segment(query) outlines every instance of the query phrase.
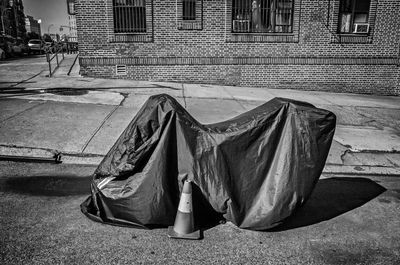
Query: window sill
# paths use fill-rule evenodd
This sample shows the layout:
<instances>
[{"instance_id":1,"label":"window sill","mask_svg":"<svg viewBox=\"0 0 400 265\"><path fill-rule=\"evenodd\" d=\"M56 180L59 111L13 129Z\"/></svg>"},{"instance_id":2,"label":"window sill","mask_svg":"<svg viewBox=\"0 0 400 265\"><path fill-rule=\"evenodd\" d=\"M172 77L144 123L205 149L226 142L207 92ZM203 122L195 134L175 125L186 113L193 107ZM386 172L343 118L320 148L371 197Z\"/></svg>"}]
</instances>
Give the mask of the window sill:
<instances>
[{"instance_id":1,"label":"window sill","mask_svg":"<svg viewBox=\"0 0 400 265\"><path fill-rule=\"evenodd\" d=\"M226 42L262 42L283 43L289 43L298 42L298 37L296 34L292 33L242 33L232 32L229 34L227 34L226 38Z\"/></svg>"},{"instance_id":2,"label":"window sill","mask_svg":"<svg viewBox=\"0 0 400 265\"><path fill-rule=\"evenodd\" d=\"M178 22L178 29L181 30L202 30L203 28L202 22L197 20L183 20Z\"/></svg>"},{"instance_id":3,"label":"window sill","mask_svg":"<svg viewBox=\"0 0 400 265\"><path fill-rule=\"evenodd\" d=\"M113 43L117 43L136 42L151 42L153 41L153 37L151 33L141 33L137 32L139 33L115 33L111 36L110 37L109 42Z\"/></svg>"},{"instance_id":4,"label":"window sill","mask_svg":"<svg viewBox=\"0 0 400 265\"><path fill-rule=\"evenodd\" d=\"M348 33L342 34L344 33L340 33L336 34L337 38L332 39L332 43L347 43L352 44L350 43L361 44L371 44L372 42L372 36L369 34L364 34L358 33L356 34L352 33Z\"/></svg>"}]
</instances>

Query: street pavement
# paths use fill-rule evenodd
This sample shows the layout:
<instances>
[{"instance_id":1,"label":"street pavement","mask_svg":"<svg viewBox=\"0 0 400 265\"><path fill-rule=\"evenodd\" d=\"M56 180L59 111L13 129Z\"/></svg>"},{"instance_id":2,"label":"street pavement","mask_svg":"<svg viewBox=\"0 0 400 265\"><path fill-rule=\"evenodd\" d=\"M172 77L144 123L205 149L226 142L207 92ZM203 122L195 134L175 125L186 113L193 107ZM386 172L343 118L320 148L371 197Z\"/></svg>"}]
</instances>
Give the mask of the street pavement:
<instances>
[{"instance_id":1,"label":"street pavement","mask_svg":"<svg viewBox=\"0 0 400 265\"><path fill-rule=\"evenodd\" d=\"M48 67L43 57L32 60L30 65L17 60L0 64L0 72L2 76L0 99L0 155L14 155L51 157L55 152L61 152L63 163L98 164L150 95L165 93L173 96L197 119L203 123L212 123L226 120L247 111L276 97L282 97L305 101L335 113L338 120L334 139L324 171L326 173L388 175L400 175L400 97L275 89L225 86L205 84L190 84L163 82L88 78L79 76L79 64L74 64L77 54L67 55L52 78L47 77ZM21 71L17 77L14 70L23 67ZM30 68L36 67L36 73Z\"/></svg>"},{"instance_id":2,"label":"street pavement","mask_svg":"<svg viewBox=\"0 0 400 265\"><path fill-rule=\"evenodd\" d=\"M400 264L400 98L383 96L223 86L216 85L88 78L79 76L79 67L75 64L68 76L76 55L67 55L52 78L47 77L48 67L41 56L30 57L24 61L18 60L0 62L0 155L51 157L57 151L62 153L62 164L44 164L0 161L0 264ZM281 226L269 231L250 231L237 228L229 222L205 228L201 241L169 240L166 228L147 230L103 225L92 221L81 213L79 205L90 195L91 173L150 95L165 93L174 96L199 122L212 123L228 119L253 108L275 97L284 97L308 102L335 113L338 119L335 136L324 171L309 200Z\"/></svg>"}]
</instances>

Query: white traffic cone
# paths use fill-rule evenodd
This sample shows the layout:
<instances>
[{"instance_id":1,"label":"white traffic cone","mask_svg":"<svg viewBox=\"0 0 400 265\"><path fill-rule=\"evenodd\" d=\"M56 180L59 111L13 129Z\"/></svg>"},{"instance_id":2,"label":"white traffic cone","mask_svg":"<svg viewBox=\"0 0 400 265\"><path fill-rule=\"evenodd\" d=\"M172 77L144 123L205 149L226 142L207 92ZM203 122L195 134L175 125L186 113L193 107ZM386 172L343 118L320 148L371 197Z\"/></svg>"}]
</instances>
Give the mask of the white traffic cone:
<instances>
[{"instance_id":1,"label":"white traffic cone","mask_svg":"<svg viewBox=\"0 0 400 265\"><path fill-rule=\"evenodd\" d=\"M194 221L192 203L192 189L190 180L186 180L183 187L179 204L175 220L174 226L168 227L168 235L170 238L193 239L200 239L200 230L194 231Z\"/></svg>"}]
</instances>

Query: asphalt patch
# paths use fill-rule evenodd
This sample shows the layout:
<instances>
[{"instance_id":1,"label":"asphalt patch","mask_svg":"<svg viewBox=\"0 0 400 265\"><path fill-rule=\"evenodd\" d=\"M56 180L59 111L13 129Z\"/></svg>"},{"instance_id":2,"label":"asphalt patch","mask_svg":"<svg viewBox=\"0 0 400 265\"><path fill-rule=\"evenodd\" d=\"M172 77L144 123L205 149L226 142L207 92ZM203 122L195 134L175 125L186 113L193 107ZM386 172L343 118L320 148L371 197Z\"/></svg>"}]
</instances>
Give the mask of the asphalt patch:
<instances>
[{"instance_id":1,"label":"asphalt patch","mask_svg":"<svg viewBox=\"0 0 400 265\"><path fill-rule=\"evenodd\" d=\"M62 176L29 176L27 177L20 177L4 178L0 180L0 191L6 192L10 192L40 196L64 196L81 195L90 194L90 186L92 178L90 177Z\"/></svg>"},{"instance_id":2,"label":"asphalt patch","mask_svg":"<svg viewBox=\"0 0 400 265\"><path fill-rule=\"evenodd\" d=\"M44 92L57 95L68 96L79 96L83 95L88 94L88 90L80 89L62 88L51 88L53 89L48 89Z\"/></svg>"}]
</instances>

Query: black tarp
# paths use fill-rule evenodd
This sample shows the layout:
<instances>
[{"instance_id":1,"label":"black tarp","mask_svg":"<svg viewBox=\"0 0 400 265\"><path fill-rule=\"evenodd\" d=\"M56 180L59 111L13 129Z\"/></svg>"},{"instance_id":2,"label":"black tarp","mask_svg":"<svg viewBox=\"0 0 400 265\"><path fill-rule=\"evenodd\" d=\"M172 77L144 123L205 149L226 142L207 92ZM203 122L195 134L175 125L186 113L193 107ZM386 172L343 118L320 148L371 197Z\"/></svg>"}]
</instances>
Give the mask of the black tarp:
<instances>
[{"instance_id":1,"label":"black tarp","mask_svg":"<svg viewBox=\"0 0 400 265\"><path fill-rule=\"evenodd\" d=\"M317 108L307 103L281 98L276 98L250 111L224 122L205 125L198 122L173 98L164 94L150 97L119 138L98 167L94 174L91 186L91 195L81 206L83 213L93 220L111 224L146 227L173 225L179 202L180 192L183 182L187 178L193 181L194 190L193 199L195 222L200 223L216 216L220 216L242 228L257 230L264 230L278 225L307 200L320 176L326 160L335 130L336 116L329 111Z\"/></svg>"}]
</instances>

